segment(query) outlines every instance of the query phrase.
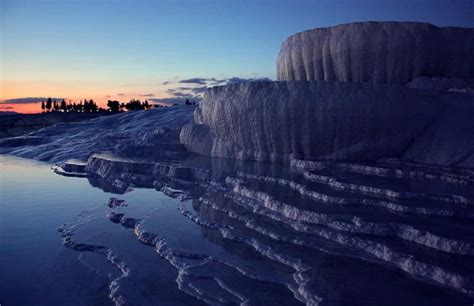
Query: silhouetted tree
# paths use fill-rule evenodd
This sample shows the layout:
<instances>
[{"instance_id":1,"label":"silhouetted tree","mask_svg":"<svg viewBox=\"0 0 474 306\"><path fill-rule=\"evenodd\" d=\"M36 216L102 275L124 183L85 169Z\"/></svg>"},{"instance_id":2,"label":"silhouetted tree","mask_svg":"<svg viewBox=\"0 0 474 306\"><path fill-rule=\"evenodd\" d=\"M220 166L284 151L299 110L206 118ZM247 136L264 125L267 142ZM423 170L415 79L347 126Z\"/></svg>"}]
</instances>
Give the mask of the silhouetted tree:
<instances>
[{"instance_id":1,"label":"silhouetted tree","mask_svg":"<svg viewBox=\"0 0 474 306\"><path fill-rule=\"evenodd\" d=\"M92 112L97 112L98 108L97 104L91 99L89 101L89 111Z\"/></svg>"},{"instance_id":2,"label":"silhouetted tree","mask_svg":"<svg viewBox=\"0 0 474 306\"><path fill-rule=\"evenodd\" d=\"M144 108L140 100L137 100L133 99L131 101L124 105L127 110L143 110Z\"/></svg>"},{"instance_id":3,"label":"silhouetted tree","mask_svg":"<svg viewBox=\"0 0 474 306\"><path fill-rule=\"evenodd\" d=\"M44 112L46 107L45 104L44 100L43 99L41 106L42 111Z\"/></svg>"},{"instance_id":4,"label":"silhouetted tree","mask_svg":"<svg viewBox=\"0 0 474 306\"><path fill-rule=\"evenodd\" d=\"M120 107L120 111L122 112L125 111L126 108L125 103L121 103Z\"/></svg>"},{"instance_id":5,"label":"silhouetted tree","mask_svg":"<svg viewBox=\"0 0 474 306\"><path fill-rule=\"evenodd\" d=\"M59 106L56 100L54 100L53 105L53 107L54 111L58 111L59 110Z\"/></svg>"},{"instance_id":6,"label":"silhouetted tree","mask_svg":"<svg viewBox=\"0 0 474 306\"><path fill-rule=\"evenodd\" d=\"M46 104L46 108L49 112L51 110L52 106L52 99L50 98L49 97Z\"/></svg>"},{"instance_id":7,"label":"silhouetted tree","mask_svg":"<svg viewBox=\"0 0 474 306\"><path fill-rule=\"evenodd\" d=\"M108 100L107 105L107 106L110 110L112 112L116 112L120 111L121 106L119 101Z\"/></svg>"},{"instance_id":8,"label":"silhouetted tree","mask_svg":"<svg viewBox=\"0 0 474 306\"><path fill-rule=\"evenodd\" d=\"M65 102L64 98L61 102L60 109L64 112L68 111L67 110L66 100Z\"/></svg>"},{"instance_id":9,"label":"silhouetted tree","mask_svg":"<svg viewBox=\"0 0 474 306\"><path fill-rule=\"evenodd\" d=\"M83 111L85 112L89 112L90 110L89 106L89 102L86 100L84 100L83 107Z\"/></svg>"}]
</instances>

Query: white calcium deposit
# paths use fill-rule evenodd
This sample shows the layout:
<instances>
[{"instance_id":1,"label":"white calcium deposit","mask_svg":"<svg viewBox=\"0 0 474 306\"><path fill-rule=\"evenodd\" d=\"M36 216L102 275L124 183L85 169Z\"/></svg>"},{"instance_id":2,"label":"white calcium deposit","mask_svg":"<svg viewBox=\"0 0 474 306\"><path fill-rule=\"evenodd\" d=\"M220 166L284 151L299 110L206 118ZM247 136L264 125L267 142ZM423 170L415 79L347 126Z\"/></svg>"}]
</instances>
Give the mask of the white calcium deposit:
<instances>
[{"instance_id":1,"label":"white calcium deposit","mask_svg":"<svg viewBox=\"0 0 474 306\"><path fill-rule=\"evenodd\" d=\"M441 28L427 23L409 22L357 22L330 27L314 29L295 34L287 38L283 43L277 60L277 72L278 80L300 80L315 81L322 80L382 83L394 83L405 84L418 77L474 78L474 29L468 28L445 27Z\"/></svg>"}]
</instances>

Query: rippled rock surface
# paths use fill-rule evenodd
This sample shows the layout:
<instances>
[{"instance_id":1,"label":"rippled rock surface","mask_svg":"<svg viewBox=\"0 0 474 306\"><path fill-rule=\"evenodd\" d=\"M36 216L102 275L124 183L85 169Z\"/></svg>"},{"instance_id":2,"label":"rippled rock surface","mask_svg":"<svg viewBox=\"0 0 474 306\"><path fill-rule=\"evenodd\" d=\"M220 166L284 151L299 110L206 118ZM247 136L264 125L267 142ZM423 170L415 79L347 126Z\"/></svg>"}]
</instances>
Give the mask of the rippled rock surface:
<instances>
[{"instance_id":1,"label":"rippled rock surface","mask_svg":"<svg viewBox=\"0 0 474 306\"><path fill-rule=\"evenodd\" d=\"M194 106L177 106L166 108L158 108L147 111L132 111L74 123L60 123L39 130L23 136L0 139L0 154L9 154L22 157L52 162L61 162L73 158L86 160L92 153L98 152L111 151L127 153L138 153L149 156L155 154L159 155L168 149L159 146L165 142L169 147L177 146L177 135L182 125L189 123L193 116ZM169 143L170 136L176 143Z\"/></svg>"},{"instance_id":2,"label":"rippled rock surface","mask_svg":"<svg viewBox=\"0 0 474 306\"><path fill-rule=\"evenodd\" d=\"M470 167L474 167L474 133L474 122L469 116L474 110L473 95L453 93L440 94L429 91L412 89L399 85L378 85L342 82L252 82L211 88L195 111L193 123L184 126L180 135L180 140L188 150L204 155L262 161L288 161L294 158L307 159L374 160L380 157L400 157L423 163Z\"/></svg>"},{"instance_id":3,"label":"rippled rock surface","mask_svg":"<svg viewBox=\"0 0 474 306\"><path fill-rule=\"evenodd\" d=\"M468 28L445 27L441 28L427 23L407 22L358 22L323 28L319 28L306 31L288 37L283 43L277 60L277 74L278 80L319 81L317 80L382 83L394 83L405 84L418 77L474 78L474 58L470 55L474 53L474 29Z\"/></svg>"},{"instance_id":4,"label":"rippled rock surface","mask_svg":"<svg viewBox=\"0 0 474 306\"><path fill-rule=\"evenodd\" d=\"M201 157L174 159L125 158L108 154L95 154L88 161L85 172L90 181L101 180L102 186L119 184L127 189L104 203L99 203L96 209L83 213L78 221L61 225L60 233L66 246L79 252L84 263L101 271L112 269L108 296L118 305L133 303L152 304L165 300L174 305L187 304L214 304L357 305L420 305L470 304L474 299L474 233L472 229L474 197L474 174L471 170L410 164L388 159L375 163L343 163L295 161L290 165L261 163ZM148 280L156 280L163 285L142 291Z\"/></svg>"}]
</instances>

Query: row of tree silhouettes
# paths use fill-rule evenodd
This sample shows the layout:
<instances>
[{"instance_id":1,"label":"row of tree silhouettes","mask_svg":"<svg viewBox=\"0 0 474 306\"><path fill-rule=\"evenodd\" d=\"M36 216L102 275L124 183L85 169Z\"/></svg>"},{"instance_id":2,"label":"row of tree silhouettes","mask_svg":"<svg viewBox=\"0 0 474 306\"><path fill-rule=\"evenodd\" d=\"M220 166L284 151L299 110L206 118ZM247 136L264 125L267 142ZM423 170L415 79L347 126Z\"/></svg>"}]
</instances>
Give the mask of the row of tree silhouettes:
<instances>
[{"instance_id":1,"label":"row of tree silhouettes","mask_svg":"<svg viewBox=\"0 0 474 306\"><path fill-rule=\"evenodd\" d=\"M121 103L117 101L108 100L107 106L108 110L98 106L92 99L88 100L86 99L78 103L69 101L68 104L64 99L61 101L53 100L49 97L46 102L42 100L41 107L44 112L84 112L88 113L93 112L121 112L127 110L147 110L153 107L153 105L150 105L146 99L143 103L142 101L133 99L126 103Z\"/></svg>"},{"instance_id":2,"label":"row of tree silhouettes","mask_svg":"<svg viewBox=\"0 0 474 306\"><path fill-rule=\"evenodd\" d=\"M115 100L108 100L107 105L108 109L113 112L122 112L126 110L128 111L131 110L147 110L153 107L153 105L150 105L146 99L143 103L139 100L132 99L127 103L120 102Z\"/></svg>"}]
</instances>

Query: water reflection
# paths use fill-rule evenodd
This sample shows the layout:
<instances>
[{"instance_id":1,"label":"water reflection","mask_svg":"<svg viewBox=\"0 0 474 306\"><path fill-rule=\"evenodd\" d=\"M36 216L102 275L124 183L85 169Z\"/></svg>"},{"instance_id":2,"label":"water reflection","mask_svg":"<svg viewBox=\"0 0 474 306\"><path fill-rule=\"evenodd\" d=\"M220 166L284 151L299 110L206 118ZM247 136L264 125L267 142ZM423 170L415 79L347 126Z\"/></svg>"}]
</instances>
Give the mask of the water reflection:
<instances>
[{"instance_id":1,"label":"water reflection","mask_svg":"<svg viewBox=\"0 0 474 306\"><path fill-rule=\"evenodd\" d=\"M427 303L437 305L471 303L473 295L471 278L474 274L472 212L472 180L463 173L441 171L446 175L439 175L439 169L419 168L413 165L384 165L389 171L382 171L372 165L329 164L316 170L305 170L281 165L199 157L189 157L177 160L128 159L106 154L97 154L90 158L86 170L90 185L119 195L120 205L104 205L99 212L90 212L76 223L66 225L61 229L66 245L81 252L87 250L100 255L119 271L118 276L111 278L110 296L116 303L136 301L155 303L166 298L174 304L203 302L208 304L239 303L259 304L390 305ZM158 277L178 283L166 293L151 285ZM98 267L97 258L88 258L89 265ZM150 288L147 294L140 294L143 286ZM150 195L160 199L150 201Z\"/></svg>"}]
</instances>

